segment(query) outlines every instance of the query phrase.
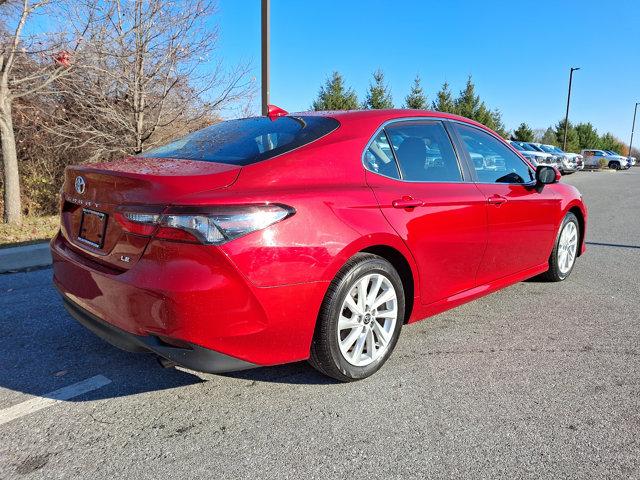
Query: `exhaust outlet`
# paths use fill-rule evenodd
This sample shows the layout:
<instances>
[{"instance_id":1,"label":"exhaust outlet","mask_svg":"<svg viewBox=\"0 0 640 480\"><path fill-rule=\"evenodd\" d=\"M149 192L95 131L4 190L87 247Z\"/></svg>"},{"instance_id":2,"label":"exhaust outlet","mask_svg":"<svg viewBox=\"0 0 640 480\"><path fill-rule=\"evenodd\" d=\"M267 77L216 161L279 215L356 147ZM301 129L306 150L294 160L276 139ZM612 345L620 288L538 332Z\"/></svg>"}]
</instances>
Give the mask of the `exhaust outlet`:
<instances>
[{"instance_id":1,"label":"exhaust outlet","mask_svg":"<svg viewBox=\"0 0 640 480\"><path fill-rule=\"evenodd\" d=\"M171 360L158 356L156 358L161 367L166 369L173 368L177 366L177 363Z\"/></svg>"}]
</instances>

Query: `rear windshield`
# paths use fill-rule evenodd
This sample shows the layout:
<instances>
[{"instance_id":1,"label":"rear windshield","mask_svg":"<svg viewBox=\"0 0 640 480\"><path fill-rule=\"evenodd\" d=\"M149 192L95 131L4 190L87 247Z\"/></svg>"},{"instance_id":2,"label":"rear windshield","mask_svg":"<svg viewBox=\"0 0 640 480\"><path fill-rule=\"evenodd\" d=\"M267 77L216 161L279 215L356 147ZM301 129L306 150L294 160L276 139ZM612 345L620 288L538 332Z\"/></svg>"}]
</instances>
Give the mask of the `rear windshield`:
<instances>
[{"instance_id":1,"label":"rear windshield","mask_svg":"<svg viewBox=\"0 0 640 480\"><path fill-rule=\"evenodd\" d=\"M239 165L247 165L271 158L311 142L331 132L339 126L339 122L332 118L317 116L284 116L272 120L267 117L257 117L225 121L195 132L170 144L150 150L141 155L142 157L184 159Z\"/></svg>"}]
</instances>

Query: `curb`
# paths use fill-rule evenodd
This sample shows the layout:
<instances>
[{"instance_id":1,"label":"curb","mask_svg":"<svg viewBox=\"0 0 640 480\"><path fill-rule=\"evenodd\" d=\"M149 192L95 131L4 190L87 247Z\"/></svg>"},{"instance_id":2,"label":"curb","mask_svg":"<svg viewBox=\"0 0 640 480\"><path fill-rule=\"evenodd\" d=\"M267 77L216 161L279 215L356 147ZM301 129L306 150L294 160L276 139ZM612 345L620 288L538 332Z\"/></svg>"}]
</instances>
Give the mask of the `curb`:
<instances>
[{"instance_id":1,"label":"curb","mask_svg":"<svg viewBox=\"0 0 640 480\"><path fill-rule=\"evenodd\" d=\"M49 266L52 262L49 246L49 242L45 242L23 246L11 247L0 249L0 273L12 273L32 268Z\"/></svg>"}]
</instances>

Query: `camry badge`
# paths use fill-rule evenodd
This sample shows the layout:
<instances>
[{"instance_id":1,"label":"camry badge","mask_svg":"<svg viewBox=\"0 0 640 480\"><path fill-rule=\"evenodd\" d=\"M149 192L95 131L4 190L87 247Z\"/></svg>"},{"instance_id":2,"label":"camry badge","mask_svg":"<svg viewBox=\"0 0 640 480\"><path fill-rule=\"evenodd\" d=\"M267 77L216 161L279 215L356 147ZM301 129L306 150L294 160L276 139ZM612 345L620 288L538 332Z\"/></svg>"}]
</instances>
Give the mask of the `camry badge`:
<instances>
[{"instance_id":1,"label":"camry badge","mask_svg":"<svg viewBox=\"0 0 640 480\"><path fill-rule=\"evenodd\" d=\"M75 189L78 194L82 194L85 192L86 184L84 178L81 176L77 176L75 180Z\"/></svg>"}]
</instances>

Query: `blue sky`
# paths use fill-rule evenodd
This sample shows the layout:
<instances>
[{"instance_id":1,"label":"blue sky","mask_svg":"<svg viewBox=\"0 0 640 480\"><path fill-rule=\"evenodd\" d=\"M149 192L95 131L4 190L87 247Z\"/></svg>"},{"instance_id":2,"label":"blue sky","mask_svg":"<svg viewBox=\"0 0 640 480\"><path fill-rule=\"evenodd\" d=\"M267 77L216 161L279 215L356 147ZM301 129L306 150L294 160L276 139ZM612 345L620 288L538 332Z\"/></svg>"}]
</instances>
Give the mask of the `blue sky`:
<instances>
[{"instance_id":1,"label":"blue sky","mask_svg":"<svg viewBox=\"0 0 640 480\"><path fill-rule=\"evenodd\" d=\"M591 121L601 134L609 130L625 142L629 141L634 102L640 101L640 0L578 0L496 1L452 0L271 0L272 31L271 42L272 55L271 102L291 111L308 109L321 85L332 71L339 70L362 99L375 69L383 68L397 106L401 104L416 74L420 75L430 101L446 79L456 93L462 88L468 75L472 75L478 92L490 107L501 109L506 127L513 130L522 120L534 128L545 128L565 116L569 66L578 66L582 69L575 73L570 118L574 122ZM259 87L260 65L260 0L218 0L219 14L215 17L221 30L218 54L229 64L250 60ZM254 109L259 112L259 94Z\"/></svg>"}]
</instances>

